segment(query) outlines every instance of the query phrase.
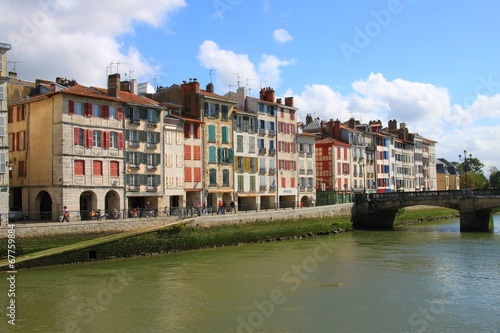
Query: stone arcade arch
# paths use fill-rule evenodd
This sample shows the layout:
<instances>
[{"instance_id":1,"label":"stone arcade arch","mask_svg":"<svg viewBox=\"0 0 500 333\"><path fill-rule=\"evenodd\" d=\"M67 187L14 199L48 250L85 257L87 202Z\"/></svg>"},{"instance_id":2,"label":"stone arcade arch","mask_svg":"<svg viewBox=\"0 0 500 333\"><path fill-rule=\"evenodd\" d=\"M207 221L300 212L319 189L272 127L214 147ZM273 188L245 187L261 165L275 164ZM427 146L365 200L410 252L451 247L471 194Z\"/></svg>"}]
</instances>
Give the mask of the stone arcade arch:
<instances>
[{"instance_id":1,"label":"stone arcade arch","mask_svg":"<svg viewBox=\"0 0 500 333\"><path fill-rule=\"evenodd\" d=\"M43 190L36 195L35 201L35 206L38 210L35 214L35 216L30 216L30 218L43 220L46 221L52 221L52 219L58 216L57 212L53 217L52 209L53 203L51 195L47 191Z\"/></svg>"},{"instance_id":2,"label":"stone arcade arch","mask_svg":"<svg viewBox=\"0 0 500 333\"><path fill-rule=\"evenodd\" d=\"M80 206L79 211L80 209L80 214L81 220L88 220L89 216L89 212L92 210L96 210L98 209L97 204L97 198L96 194L92 191L85 191L81 193L79 200Z\"/></svg>"},{"instance_id":3,"label":"stone arcade arch","mask_svg":"<svg viewBox=\"0 0 500 333\"><path fill-rule=\"evenodd\" d=\"M120 195L114 190L110 190L112 191L107 192L105 196L105 205L104 210L106 214L109 214L109 216L112 216L114 208L115 209L120 212Z\"/></svg>"}]
</instances>

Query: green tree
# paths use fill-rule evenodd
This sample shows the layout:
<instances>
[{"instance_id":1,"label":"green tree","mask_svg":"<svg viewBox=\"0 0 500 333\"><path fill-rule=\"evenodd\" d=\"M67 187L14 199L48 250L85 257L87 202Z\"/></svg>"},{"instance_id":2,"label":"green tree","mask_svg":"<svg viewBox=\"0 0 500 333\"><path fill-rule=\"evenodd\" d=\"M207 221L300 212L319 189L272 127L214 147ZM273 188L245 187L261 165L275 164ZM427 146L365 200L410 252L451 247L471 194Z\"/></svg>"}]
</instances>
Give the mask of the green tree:
<instances>
[{"instance_id":1,"label":"green tree","mask_svg":"<svg viewBox=\"0 0 500 333\"><path fill-rule=\"evenodd\" d=\"M471 158L467 158L467 162L466 164L464 160L460 163L454 162L452 163L457 166L458 170L458 171L461 175L466 172L471 172L479 174L483 174L484 163L483 165L478 158L473 157Z\"/></svg>"},{"instance_id":2,"label":"green tree","mask_svg":"<svg viewBox=\"0 0 500 333\"><path fill-rule=\"evenodd\" d=\"M490 175L489 179L490 185L490 187L497 189L500 189L500 171L495 167L490 167L489 169Z\"/></svg>"}]
</instances>

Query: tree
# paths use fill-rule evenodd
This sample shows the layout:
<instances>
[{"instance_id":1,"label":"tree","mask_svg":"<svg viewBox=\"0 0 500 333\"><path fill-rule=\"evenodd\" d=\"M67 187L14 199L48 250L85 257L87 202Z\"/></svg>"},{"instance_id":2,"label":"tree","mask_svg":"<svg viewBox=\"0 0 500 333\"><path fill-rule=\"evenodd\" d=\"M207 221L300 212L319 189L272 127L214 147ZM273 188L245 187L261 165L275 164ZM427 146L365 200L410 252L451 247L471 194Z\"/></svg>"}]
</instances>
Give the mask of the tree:
<instances>
[{"instance_id":1,"label":"tree","mask_svg":"<svg viewBox=\"0 0 500 333\"><path fill-rule=\"evenodd\" d=\"M490 185L490 187L497 189L500 189L500 171L495 167L490 167L489 169L490 175L489 179Z\"/></svg>"},{"instance_id":2,"label":"tree","mask_svg":"<svg viewBox=\"0 0 500 333\"><path fill-rule=\"evenodd\" d=\"M467 158L467 163L466 165L464 160L462 163L453 162L453 164L457 166L458 170L458 171L461 175L466 172L472 172L478 174L483 174L483 172L484 164L480 162L478 158L473 157L471 158Z\"/></svg>"}]
</instances>

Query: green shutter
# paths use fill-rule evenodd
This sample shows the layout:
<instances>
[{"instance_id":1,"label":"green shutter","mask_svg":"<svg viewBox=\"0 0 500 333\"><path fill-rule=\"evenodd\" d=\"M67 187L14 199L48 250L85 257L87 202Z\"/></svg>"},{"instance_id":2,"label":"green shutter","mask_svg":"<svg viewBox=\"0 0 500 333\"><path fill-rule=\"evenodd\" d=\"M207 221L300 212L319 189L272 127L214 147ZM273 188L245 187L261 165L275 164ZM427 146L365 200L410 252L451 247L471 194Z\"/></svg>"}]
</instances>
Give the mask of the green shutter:
<instances>
[{"instance_id":1,"label":"green shutter","mask_svg":"<svg viewBox=\"0 0 500 333\"><path fill-rule=\"evenodd\" d=\"M230 148L229 151L229 163L233 163L234 161L234 157L233 148Z\"/></svg>"},{"instance_id":2,"label":"green shutter","mask_svg":"<svg viewBox=\"0 0 500 333\"><path fill-rule=\"evenodd\" d=\"M216 161L216 147L211 146L210 148L209 146L209 162L212 163L216 163L217 159Z\"/></svg>"},{"instance_id":3,"label":"green shutter","mask_svg":"<svg viewBox=\"0 0 500 333\"><path fill-rule=\"evenodd\" d=\"M216 140L215 126L213 125L209 125L208 130L208 141L211 142L215 142Z\"/></svg>"},{"instance_id":4,"label":"green shutter","mask_svg":"<svg viewBox=\"0 0 500 333\"><path fill-rule=\"evenodd\" d=\"M228 127L224 126L222 128L222 141L223 143L227 143L229 142L228 139Z\"/></svg>"}]
</instances>

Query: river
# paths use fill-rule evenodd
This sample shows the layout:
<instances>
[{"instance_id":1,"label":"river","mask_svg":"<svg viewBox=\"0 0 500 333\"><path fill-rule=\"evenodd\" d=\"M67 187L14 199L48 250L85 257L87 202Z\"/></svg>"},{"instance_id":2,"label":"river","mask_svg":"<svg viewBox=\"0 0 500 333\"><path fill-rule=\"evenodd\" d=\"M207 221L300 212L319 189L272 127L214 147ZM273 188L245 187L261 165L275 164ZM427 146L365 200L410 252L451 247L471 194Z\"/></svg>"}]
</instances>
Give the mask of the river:
<instances>
[{"instance_id":1,"label":"river","mask_svg":"<svg viewBox=\"0 0 500 333\"><path fill-rule=\"evenodd\" d=\"M496 215L494 233L460 233L457 219L403 227L387 232L358 231L331 236L185 252L173 254L20 270L16 275L16 326L9 325L5 314L0 325L0 332L91 332L95 333L130 332L220 333L225 332L427 332L500 332L500 216ZM2 307L6 313L8 283L2 278Z\"/></svg>"}]
</instances>

